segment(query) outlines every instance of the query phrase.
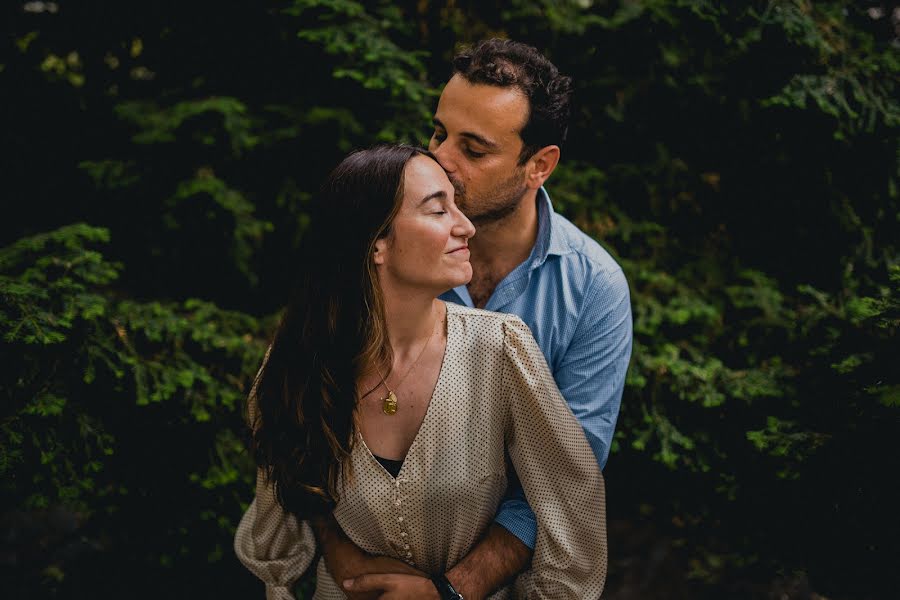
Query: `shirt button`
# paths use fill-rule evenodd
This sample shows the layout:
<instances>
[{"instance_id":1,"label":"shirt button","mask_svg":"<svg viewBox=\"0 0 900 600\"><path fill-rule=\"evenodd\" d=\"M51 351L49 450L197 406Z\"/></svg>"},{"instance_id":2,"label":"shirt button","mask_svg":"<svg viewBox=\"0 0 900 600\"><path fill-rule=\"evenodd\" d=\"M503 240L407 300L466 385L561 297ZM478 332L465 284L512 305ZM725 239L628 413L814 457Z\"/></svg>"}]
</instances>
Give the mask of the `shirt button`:
<instances>
[{"instance_id":1,"label":"shirt button","mask_svg":"<svg viewBox=\"0 0 900 600\"><path fill-rule=\"evenodd\" d=\"M411 552L407 552L406 556L409 558L413 557Z\"/></svg>"},{"instance_id":2,"label":"shirt button","mask_svg":"<svg viewBox=\"0 0 900 600\"><path fill-rule=\"evenodd\" d=\"M403 546L405 550L409 550L410 547L409 544L404 544L404 546Z\"/></svg>"},{"instance_id":3,"label":"shirt button","mask_svg":"<svg viewBox=\"0 0 900 600\"><path fill-rule=\"evenodd\" d=\"M400 506L401 505L401 501L399 498L395 500L395 504L396 506Z\"/></svg>"},{"instance_id":4,"label":"shirt button","mask_svg":"<svg viewBox=\"0 0 900 600\"><path fill-rule=\"evenodd\" d=\"M407 533L404 531L403 530L400 534L400 536L404 538L407 537Z\"/></svg>"},{"instance_id":5,"label":"shirt button","mask_svg":"<svg viewBox=\"0 0 900 600\"><path fill-rule=\"evenodd\" d=\"M398 518L398 522L403 522L404 518L403 516L399 516Z\"/></svg>"}]
</instances>

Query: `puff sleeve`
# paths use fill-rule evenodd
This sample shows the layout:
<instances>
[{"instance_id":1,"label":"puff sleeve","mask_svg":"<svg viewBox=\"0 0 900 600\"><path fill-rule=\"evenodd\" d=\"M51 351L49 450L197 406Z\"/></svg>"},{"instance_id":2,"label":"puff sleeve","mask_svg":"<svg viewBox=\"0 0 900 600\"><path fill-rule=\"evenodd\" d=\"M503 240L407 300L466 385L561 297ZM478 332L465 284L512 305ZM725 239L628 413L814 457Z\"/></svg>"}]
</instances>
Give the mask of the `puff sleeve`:
<instances>
[{"instance_id":1,"label":"puff sleeve","mask_svg":"<svg viewBox=\"0 0 900 600\"><path fill-rule=\"evenodd\" d=\"M536 516L538 529L531 569L516 581L516 596L531 598L599 598L604 586L607 570L607 550L604 482L595 456L581 427L561 395L544 357L527 326L517 317L511 317L504 322L504 353L503 386L508 404L507 447L510 458L522 484L526 497Z\"/></svg>"},{"instance_id":2,"label":"puff sleeve","mask_svg":"<svg viewBox=\"0 0 900 600\"><path fill-rule=\"evenodd\" d=\"M314 559L316 552L315 538L312 529L306 521L299 521L292 515L286 513L278 503L271 486L267 484L263 473L257 475L257 490L255 498L241 520L235 536L234 547L237 557L245 566L265 583L267 600L294 600L292 589L294 584L306 571Z\"/></svg>"},{"instance_id":3,"label":"puff sleeve","mask_svg":"<svg viewBox=\"0 0 900 600\"><path fill-rule=\"evenodd\" d=\"M235 553L242 564L264 582L267 600L294 600L292 589L296 581L306 572L316 555L315 537L309 524L284 511L278 502L271 484L267 483L264 471L260 469L257 473L256 496L243 516L236 531L234 542ZM259 372L249 395L248 410L249 422L253 425L257 413L255 398L256 387L259 377ZM266 353L263 363L268 359L271 346Z\"/></svg>"}]
</instances>

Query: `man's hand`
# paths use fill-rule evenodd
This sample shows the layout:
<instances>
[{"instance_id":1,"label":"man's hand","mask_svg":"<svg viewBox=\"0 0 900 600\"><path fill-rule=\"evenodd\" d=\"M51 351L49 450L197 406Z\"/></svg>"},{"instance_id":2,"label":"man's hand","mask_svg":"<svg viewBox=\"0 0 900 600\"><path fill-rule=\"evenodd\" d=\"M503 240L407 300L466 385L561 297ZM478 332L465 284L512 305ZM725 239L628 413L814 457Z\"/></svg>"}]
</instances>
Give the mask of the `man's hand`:
<instances>
[{"instance_id":1,"label":"man's hand","mask_svg":"<svg viewBox=\"0 0 900 600\"><path fill-rule=\"evenodd\" d=\"M343 581L373 574L386 575L395 574L409 576L414 576L418 579L425 579L436 593L433 585L424 573L398 559L382 556L372 556L362 550L347 537L335 519L331 515L311 520L311 524L325 559L326 568L341 588ZM375 600L381 597L380 590L368 591L344 588L350 600Z\"/></svg>"},{"instance_id":2,"label":"man's hand","mask_svg":"<svg viewBox=\"0 0 900 600\"><path fill-rule=\"evenodd\" d=\"M348 597L355 598L360 597L373 598L380 600L441 600L436 588L428 576L382 573L364 575L344 581L342 586ZM367 594L364 596L359 596L355 594Z\"/></svg>"},{"instance_id":3,"label":"man's hand","mask_svg":"<svg viewBox=\"0 0 900 600\"><path fill-rule=\"evenodd\" d=\"M336 570L339 574L332 572L336 582L342 587L350 600L377 600L407 598L429 598L432 596L422 595L420 583L425 581L434 593L434 599L439 600L436 589L426 574L399 560L388 557L365 555L365 557L357 560L352 565ZM383 582L386 587L380 587ZM347 586L348 581L351 585Z\"/></svg>"}]
</instances>

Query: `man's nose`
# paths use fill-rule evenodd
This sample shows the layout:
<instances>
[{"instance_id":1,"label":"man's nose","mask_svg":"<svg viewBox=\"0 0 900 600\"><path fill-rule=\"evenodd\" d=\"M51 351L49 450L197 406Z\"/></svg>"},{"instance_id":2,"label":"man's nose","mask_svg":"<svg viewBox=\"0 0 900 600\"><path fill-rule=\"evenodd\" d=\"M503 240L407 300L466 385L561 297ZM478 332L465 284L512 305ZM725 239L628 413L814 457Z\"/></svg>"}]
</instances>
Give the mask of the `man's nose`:
<instances>
[{"instance_id":1,"label":"man's nose","mask_svg":"<svg viewBox=\"0 0 900 600\"><path fill-rule=\"evenodd\" d=\"M446 142L439 145L432 153L438 161L440 165L446 172L451 173L455 171L455 162L452 158L452 153L448 144Z\"/></svg>"}]
</instances>

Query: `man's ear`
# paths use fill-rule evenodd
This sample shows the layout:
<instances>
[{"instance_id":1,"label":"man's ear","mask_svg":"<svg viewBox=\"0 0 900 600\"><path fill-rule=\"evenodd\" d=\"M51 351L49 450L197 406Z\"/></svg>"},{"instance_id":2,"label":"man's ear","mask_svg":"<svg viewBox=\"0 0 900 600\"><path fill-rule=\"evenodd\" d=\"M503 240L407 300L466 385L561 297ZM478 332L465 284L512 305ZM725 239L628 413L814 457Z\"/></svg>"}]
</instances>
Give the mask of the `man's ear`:
<instances>
[{"instance_id":1,"label":"man's ear","mask_svg":"<svg viewBox=\"0 0 900 600\"><path fill-rule=\"evenodd\" d=\"M529 160L526 167L527 171L526 180L526 185L531 189L539 189L549 177L555 169L560 159L560 148L555 145L550 145L542 148L535 153Z\"/></svg>"},{"instance_id":2,"label":"man's ear","mask_svg":"<svg viewBox=\"0 0 900 600\"><path fill-rule=\"evenodd\" d=\"M373 260L376 265L380 265L384 264L385 257L388 246L387 239L386 237L377 239L374 246Z\"/></svg>"}]
</instances>

